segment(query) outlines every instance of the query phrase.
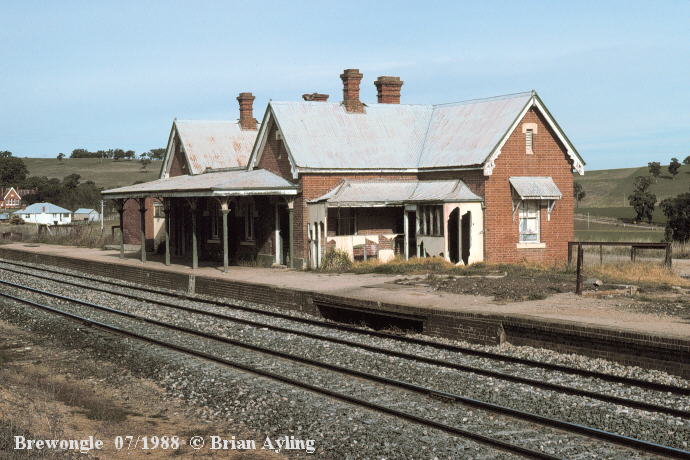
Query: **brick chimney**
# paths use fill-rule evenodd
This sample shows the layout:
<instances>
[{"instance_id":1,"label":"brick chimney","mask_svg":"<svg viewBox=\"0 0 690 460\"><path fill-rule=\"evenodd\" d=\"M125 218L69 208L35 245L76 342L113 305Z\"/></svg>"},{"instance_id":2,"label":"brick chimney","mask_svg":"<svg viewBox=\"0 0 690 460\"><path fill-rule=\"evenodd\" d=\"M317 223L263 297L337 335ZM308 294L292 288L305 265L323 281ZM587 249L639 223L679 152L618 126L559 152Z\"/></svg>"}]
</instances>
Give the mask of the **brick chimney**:
<instances>
[{"instance_id":1,"label":"brick chimney","mask_svg":"<svg viewBox=\"0 0 690 460\"><path fill-rule=\"evenodd\" d=\"M312 93L310 94L303 94L302 96L305 101L306 101L326 102L328 100L329 96L328 94L316 93Z\"/></svg>"},{"instance_id":2,"label":"brick chimney","mask_svg":"<svg viewBox=\"0 0 690 460\"><path fill-rule=\"evenodd\" d=\"M401 87L404 83L399 77L391 76L381 76L374 82L377 89L377 93L378 103L393 104L400 104Z\"/></svg>"},{"instance_id":3,"label":"brick chimney","mask_svg":"<svg viewBox=\"0 0 690 460\"><path fill-rule=\"evenodd\" d=\"M253 102L255 98L251 92L241 92L237 98L240 108L240 117L239 122L241 130L257 130L257 120L253 116Z\"/></svg>"},{"instance_id":4,"label":"brick chimney","mask_svg":"<svg viewBox=\"0 0 690 460\"><path fill-rule=\"evenodd\" d=\"M363 76L358 69L346 69L340 76L343 82L343 104L348 112L355 113L364 113L364 106L359 99L360 82Z\"/></svg>"}]
</instances>

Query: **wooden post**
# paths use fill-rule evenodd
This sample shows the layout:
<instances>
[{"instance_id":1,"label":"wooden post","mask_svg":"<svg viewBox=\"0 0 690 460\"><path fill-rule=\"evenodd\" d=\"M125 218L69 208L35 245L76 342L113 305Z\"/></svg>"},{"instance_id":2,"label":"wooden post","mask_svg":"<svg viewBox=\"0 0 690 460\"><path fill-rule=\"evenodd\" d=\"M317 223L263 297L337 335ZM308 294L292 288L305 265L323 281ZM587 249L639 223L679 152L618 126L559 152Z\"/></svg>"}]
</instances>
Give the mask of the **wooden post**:
<instances>
[{"instance_id":1,"label":"wooden post","mask_svg":"<svg viewBox=\"0 0 690 460\"><path fill-rule=\"evenodd\" d=\"M631 245L631 262L635 263L634 262L636 261L636 247L633 245Z\"/></svg>"},{"instance_id":2,"label":"wooden post","mask_svg":"<svg viewBox=\"0 0 690 460\"><path fill-rule=\"evenodd\" d=\"M124 208L126 201L125 199L119 199L114 201L119 215L120 235L120 258L124 260L124 217L123 219Z\"/></svg>"},{"instance_id":3,"label":"wooden post","mask_svg":"<svg viewBox=\"0 0 690 460\"><path fill-rule=\"evenodd\" d=\"M404 236L404 256L407 261L409 258L409 217L408 212L403 205L403 214Z\"/></svg>"},{"instance_id":4,"label":"wooden post","mask_svg":"<svg viewBox=\"0 0 690 460\"><path fill-rule=\"evenodd\" d=\"M198 269L198 249L197 245L198 243L197 226L197 198L187 198L191 210L192 226L192 269Z\"/></svg>"},{"instance_id":5,"label":"wooden post","mask_svg":"<svg viewBox=\"0 0 690 460\"><path fill-rule=\"evenodd\" d=\"M572 258L573 246L574 246L573 242L568 242L568 249L567 264L569 268L572 264Z\"/></svg>"},{"instance_id":6,"label":"wooden post","mask_svg":"<svg viewBox=\"0 0 690 460\"><path fill-rule=\"evenodd\" d=\"M576 287L576 295L582 295L583 287L583 278L582 274L583 264L583 248L582 244L578 244L577 264Z\"/></svg>"},{"instance_id":7,"label":"wooden post","mask_svg":"<svg viewBox=\"0 0 690 460\"><path fill-rule=\"evenodd\" d=\"M226 274L228 271L229 260L228 237L228 215L230 210L229 207L229 202L227 197L223 197L220 201L222 217L223 233L223 270Z\"/></svg>"},{"instance_id":8,"label":"wooden post","mask_svg":"<svg viewBox=\"0 0 690 460\"><path fill-rule=\"evenodd\" d=\"M140 219L140 242L141 240L140 254L141 262L144 263L146 262L146 236L145 232L146 226L146 221L145 217L146 209L146 198L138 198L139 205Z\"/></svg>"},{"instance_id":9,"label":"wooden post","mask_svg":"<svg viewBox=\"0 0 690 460\"><path fill-rule=\"evenodd\" d=\"M668 242L666 246L665 252L665 256L664 265L669 269L671 269L672 265L672 243Z\"/></svg>"},{"instance_id":10,"label":"wooden post","mask_svg":"<svg viewBox=\"0 0 690 460\"><path fill-rule=\"evenodd\" d=\"M294 238L295 234L294 229L294 199L287 199L288 211L289 242L289 257L290 259L289 264L290 268L295 268L294 253Z\"/></svg>"},{"instance_id":11,"label":"wooden post","mask_svg":"<svg viewBox=\"0 0 690 460\"><path fill-rule=\"evenodd\" d=\"M170 254L170 230L171 204L169 199L162 198L163 205L164 219L164 224L165 250L165 265L171 265Z\"/></svg>"}]
</instances>

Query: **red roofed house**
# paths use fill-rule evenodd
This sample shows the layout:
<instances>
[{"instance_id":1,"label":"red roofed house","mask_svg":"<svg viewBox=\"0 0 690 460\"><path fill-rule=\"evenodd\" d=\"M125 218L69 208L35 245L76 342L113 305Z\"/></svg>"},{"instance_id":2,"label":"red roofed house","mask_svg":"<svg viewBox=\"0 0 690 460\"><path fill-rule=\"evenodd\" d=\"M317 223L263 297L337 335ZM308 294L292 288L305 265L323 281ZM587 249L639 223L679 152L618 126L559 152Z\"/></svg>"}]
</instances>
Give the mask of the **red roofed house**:
<instances>
[{"instance_id":1,"label":"red roofed house","mask_svg":"<svg viewBox=\"0 0 690 460\"><path fill-rule=\"evenodd\" d=\"M161 180L103 192L108 197L121 200L159 196L172 210L170 243L175 254L184 254L190 247L209 260L219 260L220 253L209 252L213 241L225 242L230 259L250 258L266 264L286 264L297 268L318 267L325 252L337 247L357 259L441 256L454 263L535 261L556 262L567 259L567 242L573 239L573 172L584 173L584 162L535 91L448 104L430 105L399 104L402 81L396 77L377 78L378 104L360 102L359 89L362 76L355 68L343 71L343 102L327 102L328 95L305 94L300 102L269 102L258 131L246 93L240 94L240 122L174 122ZM223 213L230 216L226 233L221 231Z\"/></svg>"},{"instance_id":2,"label":"red roofed house","mask_svg":"<svg viewBox=\"0 0 690 460\"><path fill-rule=\"evenodd\" d=\"M18 209L22 207L21 202L21 197L15 189L14 187L10 187L2 196L2 200L0 200L0 209Z\"/></svg>"}]
</instances>

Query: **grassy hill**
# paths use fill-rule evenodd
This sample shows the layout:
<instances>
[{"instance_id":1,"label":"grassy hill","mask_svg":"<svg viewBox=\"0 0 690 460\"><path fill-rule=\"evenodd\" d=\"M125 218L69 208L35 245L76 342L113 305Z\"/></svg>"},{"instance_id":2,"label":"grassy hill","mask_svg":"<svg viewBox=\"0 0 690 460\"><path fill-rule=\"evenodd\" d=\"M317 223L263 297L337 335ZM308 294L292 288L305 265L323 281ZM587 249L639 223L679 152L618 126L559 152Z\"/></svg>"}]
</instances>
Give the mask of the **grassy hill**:
<instances>
[{"instance_id":1,"label":"grassy hill","mask_svg":"<svg viewBox=\"0 0 690 460\"><path fill-rule=\"evenodd\" d=\"M54 158L23 158L31 176L43 176L60 179L71 174L79 174L82 181L91 180L99 186L106 189L121 186L127 186L139 181L148 181L157 179L160 171L161 161L153 161L142 171L140 161L127 161L123 160L117 161L86 158L82 159L65 159L61 162Z\"/></svg>"},{"instance_id":2,"label":"grassy hill","mask_svg":"<svg viewBox=\"0 0 690 460\"><path fill-rule=\"evenodd\" d=\"M625 220L632 220L635 215L628 202L628 197L632 192L633 184L635 176L648 175L648 167L587 171L584 176L576 176L575 181L581 184L586 192L586 196L576 212L595 216L613 217ZM657 206L654 212L654 222L664 226L666 220L658 204L663 199L676 196L681 193L690 192L690 165L683 165L674 179L666 170L667 165L662 165L662 174L651 184L650 191L657 196Z\"/></svg>"}]
</instances>

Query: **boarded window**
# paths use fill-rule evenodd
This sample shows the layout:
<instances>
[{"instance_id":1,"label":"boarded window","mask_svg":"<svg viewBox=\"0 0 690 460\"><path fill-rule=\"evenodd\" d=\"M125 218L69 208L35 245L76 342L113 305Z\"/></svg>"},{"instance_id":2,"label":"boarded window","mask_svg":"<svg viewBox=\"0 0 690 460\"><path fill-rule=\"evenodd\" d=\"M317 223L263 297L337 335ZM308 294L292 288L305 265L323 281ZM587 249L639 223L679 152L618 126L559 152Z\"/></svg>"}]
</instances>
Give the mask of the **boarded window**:
<instances>
[{"instance_id":1,"label":"boarded window","mask_svg":"<svg viewBox=\"0 0 690 460\"><path fill-rule=\"evenodd\" d=\"M533 139L534 133L533 129L528 129L525 131L526 153L529 154L533 154Z\"/></svg>"}]
</instances>

